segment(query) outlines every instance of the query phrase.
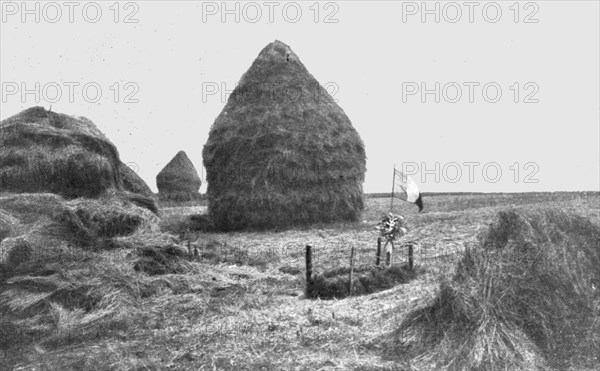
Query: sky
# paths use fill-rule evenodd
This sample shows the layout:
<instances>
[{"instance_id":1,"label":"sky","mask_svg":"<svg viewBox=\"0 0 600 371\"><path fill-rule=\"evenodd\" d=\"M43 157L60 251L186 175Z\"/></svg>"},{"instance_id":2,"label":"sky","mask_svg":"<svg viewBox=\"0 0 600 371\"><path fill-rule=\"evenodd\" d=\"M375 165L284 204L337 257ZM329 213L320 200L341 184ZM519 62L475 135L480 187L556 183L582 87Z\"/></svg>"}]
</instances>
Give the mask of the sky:
<instances>
[{"instance_id":1,"label":"sky","mask_svg":"<svg viewBox=\"0 0 600 371\"><path fill-rule=\"evenodd\" d=\"M155 175L181 150L185 150L203 179L202 152L210 128L239 79L266 45L278 39L291 47L309 71L341 106L366 145L367 163L364 192L390 192L394 166L412 177L423 192L507 192L600 190L600 1L476 2L412 1L200 2L189 1L1 2L0 34L1 120L32 106L52 107L52 111L90 118L117 147L122 161L129 165L156 191Z\"/></svg>"}]
</instances>

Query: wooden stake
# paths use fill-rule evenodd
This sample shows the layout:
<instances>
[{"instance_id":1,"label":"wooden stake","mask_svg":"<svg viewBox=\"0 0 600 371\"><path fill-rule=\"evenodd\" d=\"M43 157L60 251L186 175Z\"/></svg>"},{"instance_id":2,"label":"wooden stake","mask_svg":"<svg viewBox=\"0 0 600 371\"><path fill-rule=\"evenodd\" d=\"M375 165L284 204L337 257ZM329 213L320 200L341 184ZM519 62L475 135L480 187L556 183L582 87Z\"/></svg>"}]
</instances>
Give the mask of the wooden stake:
<instances>
[{"instance_id":1,"label":"wooden stake","mask_svg":"<svg viewBox=\"0 0 600 371\"><path fill-rule=\"evenodd\" d=\"M352 297L353 279L354 258L354 256L355 250L353 245L351 249L350 264L349 284L349 296Z\"/></svg>"},{"instance_id":2,"label":"wooden stake","mask_svg":"<svg viewBox=\"0 0 600 371\"><path fill-rule=\"evenodd\" d=\"M393 244L393 242L391 241L386 241L385 248L386 246L386 264L388 267L391 266L392 262ZM387 247L388 243L391 244L391 247L389 251L388 252Z\"/></svg>"},{"instance_id":3,"label":"wooden stake","mask_svg":"<svg viewBox=\"0 0 600 371\"><path fill-rule=\"evenodd\" d=\"M310 245L306 245L306 253L305 257L306 269L306 284L305 295L308 299L312 293L312 269L313 271L312 262L312 248Z\"/></svg>"},{"instance_id":4,"label":"wooden stake","mask_svg":"<svg viewBox=\"0 0 600 371\"><path fill-rule=\"evenodd\" d=\"M408 261L409 269L412 270L413 270L414 265L413 252L413 244L411 243L408 248Z\"/></svg>"},{"instance_id":5,"label":"wooden stake","mask_svg":"<svg viewBox=\"0 0 600 371\"><path fill-rule=\"evenodd\" d=\"M381 237L378 237L377 242L376 260L376 264L378 267L380 263L381 251Z\"/></svg>"}]
</instances>

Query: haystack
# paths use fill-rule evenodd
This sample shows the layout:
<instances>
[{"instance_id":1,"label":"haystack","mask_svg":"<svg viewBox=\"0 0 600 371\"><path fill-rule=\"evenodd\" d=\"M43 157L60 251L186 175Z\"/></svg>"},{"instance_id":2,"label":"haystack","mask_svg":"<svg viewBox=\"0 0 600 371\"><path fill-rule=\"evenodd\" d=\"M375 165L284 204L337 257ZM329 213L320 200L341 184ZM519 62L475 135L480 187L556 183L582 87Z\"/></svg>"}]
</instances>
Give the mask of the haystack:
<instances>
[{"instance_id":1,"label":"haystack","mask_svg":"<svg viewBox=\"0 0 600 371\"><path fill-rule=\"evenodd\" d=\"M152 191L145 182L135 171L128 166L120 162L119 167L119 171L123 184L123 188L129 193L125 196L129 201L139 206L144 207L157 214L159 214L156 195Z\"/></svg>"},{"instance_id":2,"label":"haystack","mask_svg":"<svg viewBox=\"0 0 600 371\"><path fill-rule=\"evenodd\" d=\"M0 188L2 192L19 193L42 193L47 192L57 194L69 199L80 197L96 198L109 193L121 193L127 197L134 193L133 198L140 200L147 196L143 190L129 190L124 187L120 166L121 162L116 148L91 121L83 117L74 117L45 110L43 107L33 107L0 122ZM141 201L155 211L156 207L151 199Z\"/></svg>"},{"instance_id":3,"label":"haystack","mask_svg":"<svg viewBox=\"0 0 600 371\"><path fill-rule=\"evenodd\" d=\"M154 197L155 195L149 187L141 177L132 169L124 163L120 162L119 165L119 172L121 176L123 183L124 189L130 192L144 195L150 197Z\"/></svg>"},{"instance_id":4,"label":"haystack","mask_svg":"<svg viewBox=\"0 0 600 371\"><path fill-rule=\"evenodd\" d=\"M110 188L120 189L120 177L118 171L119 157L115 147L95 126L90 120L82 117L73 117L53 112L47 111L42 107L33 107L0 122L0 188L4 191L19 193L51 192L69 198L82 197L96 197Z\"/></svg>"},{"instance_id":5,"label":"haystack","mask_svg":"<svg viewBox=\"0 0 600 371\"><path fill-rule=\"evenodd\" d=\"M158 174L156 178L157 187L159 191L159 197L162 199L167 199L180 201L184 201L199 198L198 192L201 185L201 180L193 164L184 151L179 151L176 155Z\"/></svg>"},{"instance_id":6,"label":"haystack","mask_svg":"<svg viewBox=\"0 0 600 371\"><path fill-rule=\"evenodd\" d=\"M136 255L143 255L141 248L149 245L156 248L167 246L169 254L160 255L159 273L168 273L175 269L179 272L186 267L181 263L175 264L172 260L182 260L181 255L173 256L178 246L175 237L160 231L156 207L154 199L146 195L142 185L133 177L124 181L117 150L89 120L50 112L38 107L27 110L0 123L0 369L13 369L15 364L25 362L33 345L48 349L100 337L111 337L109 328L123 328L125 315L133 318L144 287L154 290L154 285L141 274L135 273ZM52 365L50 369L69 369L67 365ZM56 320L56 314L68 321Z\"/></svg>"},{"instance_id":7,"label":"haystack","mask_svg":"<svg viewBox=\"0 0 600 371\"><path fill-rule=\"evenodd\" d=\"M398 332L398 340L404 342L402 352L407 351L414 361L413 366L421 369L478 370L597 369L600 365L600 236L599 227L584 217L558 210L542 210L536 211L512 210L500 213L488 232L481 236L478 248L467 252L457 266L455 275L452 280L442 282L439 294L431 305L410 313Z\"/></svg>"},{"instance_id":8,"label":"haystack","mask_svg":"<svg viewBox=\"0 0 600 371\"><path fill-rule=\"evenodd\" d=\"M363 207L362 190L366 162L363 142L342 109L336 104L328 93L307 70L290 47L275 40L262 50L248 71L244 74L211 128L203 153L204 165L207 171L209 214L219 229L228 230L282 227L319 222L356 221Z\"/></svg>"}]
</instances>

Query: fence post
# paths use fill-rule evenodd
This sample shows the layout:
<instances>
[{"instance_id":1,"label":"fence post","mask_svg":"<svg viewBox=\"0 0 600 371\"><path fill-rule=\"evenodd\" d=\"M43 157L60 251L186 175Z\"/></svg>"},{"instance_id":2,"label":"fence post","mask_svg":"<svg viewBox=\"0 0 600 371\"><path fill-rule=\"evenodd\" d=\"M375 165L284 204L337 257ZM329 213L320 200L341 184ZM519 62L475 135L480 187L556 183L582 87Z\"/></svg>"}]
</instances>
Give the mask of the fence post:
<instances>
[{"instance_id":1,"label":"fence post","mask_svg":"<svg viewBox=\"0 0 600 371\"><path fill-rule=\"evenodd\" d=\"M391 245L391 248L388 252L386 248L386 265L387 267L391 266L392 260L393 247L394 247L392 242L390 241L386 241L386 243L385 247L387 248L388 243L392 244Z\"/></svg>"},{"instance_id":2,"label":"fence post","mask_svg":"<svg viewBox=\"0 0 600 371\"><path fill-rule=\"evenodd\" d=\"M381 251L381 237L378 237L377 242L376 260L376 264L378 267L380 263Z\"/></svg>"},{"instance_id":3,"label":"fence post","mask_svg":"<svg viewBox=\"0 0 600 371\"><path fill-rule=\"evenodd\" d=\"M312 293L312 248L310 245L306 245L306 253L305 257L306 269L306 280L305 297L310 297Z\"/></svg>"},{"instance_id":4,"label":"fence post","mask_svg":"<svg viewBox=\"0 0 600 371\"><path fill-rule=\"evenodd\" d=\"M409 269L412 270L413 270L414 265L413 252L413 244L411 243L408 248L408 261Z\"/></svg>"},{"instance_id":5,"label":"fence post","mask_svg":"<svg viewBox=\"0 0 600 371\"><path fill-rule=\"evenodd\" d=\"M353 245L351 249L350 264L349 283L349 296L352 297L353 279L354 258L355 250Z\"/></svg>"}]
</instances>

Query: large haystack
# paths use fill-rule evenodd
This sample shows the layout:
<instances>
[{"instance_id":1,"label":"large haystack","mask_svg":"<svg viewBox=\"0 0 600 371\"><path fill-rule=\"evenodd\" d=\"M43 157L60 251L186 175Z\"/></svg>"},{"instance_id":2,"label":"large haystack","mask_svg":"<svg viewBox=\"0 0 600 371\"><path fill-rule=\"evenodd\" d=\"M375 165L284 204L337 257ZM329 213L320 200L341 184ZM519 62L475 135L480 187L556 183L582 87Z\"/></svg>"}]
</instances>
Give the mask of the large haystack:
<instances>
[{"instance_id":1,"label":"large haystack","mask_svg":"<svg viewBox=\"0 0 600 371\"><path fill-rule=\"evenodd\" d=\"M124 188L123 181L117 149L91 121L83 117L74 117L45 110L43 107L33 107L0 122L0 188L2 192L19 193L54 193L69 199L80 197L96 198L108 193L120 192L138 199L144 198L146 193ZM151 198L144 201L154 212L156 208Z\"/></svg>"},{"instance_id":2,"label":"large haystack","mask_svg":"<svg viewBox=\"0 0 600 371\"><path fill-rule=\"evenodd\" d=\"M204 164L207 171L209 214L217 227L223 230L282 227L319 222L355 221L363 208L362 189L366 162L363 142L343 111L309 72L290 48L276 40L264 48L232 93L225 107L214 123L203 151Z\"/></svg>"},{"instance_id":3,"label":"large haystack","mask_svg":"<svg viewBox=\"0 0 600 371\"><path fill-rule=\"evenodd\" d=\"M159 191L159 198L166 199L184 201L199 198L198 192L201 185L201 180L193 164L184 151L179 151L176 155L158 174L156 178L157 187Z\"/></svg>"},{"instance_id":4,"label":"large haystack","mask_svg":"<svg viewBox=\"0 0 600 371\"><path fill-rule=\"evenodd\" d=\"M600 228L584 217L557 210L543 210L537 211L511 211L499 213L497 220L481 238L479 248L466 253L458 265L454 278L441 284L439 294L431 305L409 314L399 330L398 337L404 344L402 351L408 351L414 361L413 366L424 369L473 370L526 370L571 369L598 369L600 363Z\"/></svg>"}]
</instances>

